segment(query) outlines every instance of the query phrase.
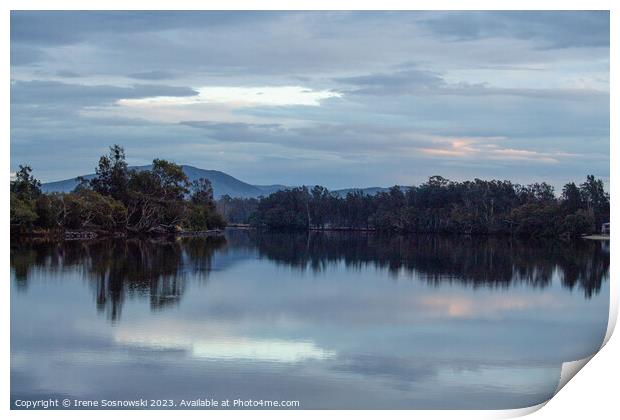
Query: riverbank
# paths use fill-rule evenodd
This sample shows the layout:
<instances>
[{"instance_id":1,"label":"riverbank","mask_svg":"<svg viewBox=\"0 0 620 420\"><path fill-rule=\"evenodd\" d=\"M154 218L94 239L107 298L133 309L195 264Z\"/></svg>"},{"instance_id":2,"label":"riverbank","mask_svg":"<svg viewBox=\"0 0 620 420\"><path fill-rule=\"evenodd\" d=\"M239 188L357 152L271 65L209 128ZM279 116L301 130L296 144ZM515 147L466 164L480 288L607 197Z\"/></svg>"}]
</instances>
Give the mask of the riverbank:
<instances>
[{"instance_id":1,"label":"riverbank","mask_svg":"<svg viewBox=\"0 0 620 420\"><path fill-rule=\"evenodd\" d=\"M55 240L55 241L62 240L70 241L75 240L114 239L117 238L147 238L168 237L172 236L177 237L207 237L224 236L224 229L211 229L213 230L193 231L162 232L147 234L140 234L124 232L112 232L87 230L75 231L46 230L23 232L12 232L11 237L32 239Z\"/></svg>"},{"instance_id":2,"label":"riverbank","mask_svg":"<svg viewBox=\"0 0 620 420\"><path fill-rule=\"evenodd\" d=\"M572 236L564 234L560 235L546 235L542 236L521 234L504 232L476 232L478 233L439 231L434 232L428 231L402 231L380 230L373 227L352 227L340 226L318 227L314 226L303 229L271 229L265 226L257 226L249 224L228 224L225 229L240 230L255 230L269 232L323 232L328 233L332 232L351 233L375 233L379 235L386 235L390 236L403 235L430 235L478 237L513 237L523 239L556 239L564 241L571 241L584 239L605 241L610 239L609 235L595 233L579 236Z\"/></svg>"},{"instance_id":3,"label":"riverbank","mask_svg":"<svg viewBox=\"0 0 620 420\"><path fill-rule=\"evenodd\" d=\"M313 226L306 229L309 231L323 231L328 232L332 231L355 232L373 232L377 231L376 228L370 227L357 227L337 226L321 227ZM249 224L235 223L227 224L226 228L237 229L259 229L259 227ZM261 227L262 230L266 227Z\"/></svg>"}]
</instances>

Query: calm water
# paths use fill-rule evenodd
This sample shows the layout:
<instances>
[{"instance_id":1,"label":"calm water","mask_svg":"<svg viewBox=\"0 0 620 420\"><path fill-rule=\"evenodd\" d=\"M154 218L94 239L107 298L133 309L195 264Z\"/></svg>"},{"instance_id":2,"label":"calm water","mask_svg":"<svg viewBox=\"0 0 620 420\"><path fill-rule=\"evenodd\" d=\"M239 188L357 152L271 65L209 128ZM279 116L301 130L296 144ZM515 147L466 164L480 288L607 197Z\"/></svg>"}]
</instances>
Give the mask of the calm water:
<instances>
[{"instance_id":1,"label":"calm water","mask_svg":"<svg viewBox=\"0 0 620 420\"><path fill-rule=\"evenodd\" d=\"M600 242L523 242L507 239L424 237L384 237L362 234L260 234L244 231L229 231L225 239L203 238L172 241L106 241L53 243L11 243L11 398L148 399L232 399L299 400L301 408L516 408L538 403L551 397L558 383L562 362L587 357L600 348L607 324L609 300L609 244Z\"/></svg>"}]
</instances>

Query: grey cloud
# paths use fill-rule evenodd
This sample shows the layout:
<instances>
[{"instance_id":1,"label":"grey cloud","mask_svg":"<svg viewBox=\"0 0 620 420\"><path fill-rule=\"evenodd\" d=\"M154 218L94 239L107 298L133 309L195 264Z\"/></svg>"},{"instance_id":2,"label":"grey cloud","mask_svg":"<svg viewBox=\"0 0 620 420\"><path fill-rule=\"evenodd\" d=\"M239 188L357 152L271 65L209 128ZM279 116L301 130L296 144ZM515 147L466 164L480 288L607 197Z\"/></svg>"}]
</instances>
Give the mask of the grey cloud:
<instances>
[{"instance_id":1,"label":"grey cloud","mask_svg":"<svg viewBox=\"0 0 620 420\"><path fill-rule=\"evenodd\" d=\"M136 79L149 80L161 80L170 79L174 78L174 74L171 72L159 70L155 70L151 71L148 71L129 74L128 77Z\"/></svg>"},{"instance_id":2,"label":"grey cloud","mask_svg":"<svg viewBox=\"0 0 620 420\"><path fill-rule=\"evenodd\" d=\"M198 94L192 88L160 85L134 85L130 87L124 87L104 85L92 85L70 84L54 81L35 80L31 81L11 81L11 104L67 104L75 106L88 106L109 104L123 98L143 98L157 96L193 96Z\"/></svg>"},{"instance_id":3,"label":"grey cloud","mask_svg":"<svg viewBox=\"0 0 620 420\"><path fill-rule=\"evenodd\" d=\"M553 48L582 47L609 47L609 11L595 11L575 13L574 11L510 11L508 12L452 12L440 13L435 17L421 21L428 31L451 40L460 41L476 40L493 37L508 38L515 38L528 40L532 39L540 42L542 47Z\"/></svg>"},{"instance_id":4,"label":"grey cloud","mask_svg":"<svg viewBox=\"0 0 620 420\"><path fill-rule=\"evenodd\" d=\"M404 144L397 137L403 134L403 130L398 128L380 127L370 125L320 124L307 127L297 127L287 128L278 124L221 123L206 121L187 121L179 124L205 131L209 137L215 140L258 143L268 143L280 146L307 150L324 151L348 151L353 154L384 150ZM390 144L381 143L380 138L392 137Z\"/></svg>"},{"instance_id":5,"label":"grey cloud","mask_svg":"<svg viewBox=\"0 0 620 420\"><path fill-rule=\"evenodd\" d=\"M11 66L16 66L33 64L44 60L48 56L43 49L36 47L16 47L12 45L10 53L10 60Z\"/></svg>"},{"instance_id":6,"label":"grey cloud","mask_svg":"<svg viewBox=\"0 0 620 420\"><path fill-rule=\"evenodd\" d=\"M65 78L76 78L81 76L77 73L72 71L66 70L60 70L56 72L56 74L57 76Z\"/></svg>"},{"instance_id":7,"label":"grey cloud","mask_svg":"<svg viewBox=\"0 0 620 420\"><path fill-rule=\"evenodd\" d=\"M444 84L443 78L437 73L425 70L411 69L388 73L377 73L365 75L338 78L334 79L336 82L356 86L359 88L353 93L370 94L377 94L381 95L388 94L397 94L415 91L437 88Z\"/></svg>"},{"instance_id":8,"label":"grey cloud","mask_svg":"<svg viewBox=\"0 0 620 420\"><path fill-rule=\"evenodd\" d=\"M454 13L410 12L387 13L376 12L204 12L13 12L11 16L11 47L18 54L28 54L20 51L31 48L45 48L53 52L57 46L89 46L89 51L79 50L82 59L76 62L77 70L120 75L143 73L145 68L159 71L191 73L203 76L229 77L242 74L245 79L278 74L283 80L305 78L316 72L331 72L340 73L365 67L378 72L386 66L394 65L406 58L425 56L470 65L482 65L479 55L484 55L483 60L491 60L494 65L536 62L539 58L526 48L508 53L501 46L485 45L484 30L485 25L506 27L505 36L524 40L531 31L533 40L538 32L552 37L557 31L553 13L539 18L508 13L498 15L469 12L463 16ZM558 35L557 39L566 41L579 37L592 37L596 41L605 37L605 19L576 12L566 12L557 21L590 22L583 31L570 29L571 33ZM439 40L446 36L459 39L480 39L480 44L469 50L458 48L445 51L450 46ZM56 63L57 57L30 56L34 62ZM526 25L522 32L518 30L521 24Z\"/></svg>"},{"instance_id":9,"label":"grey cloud","mask_svg":"<svg viewBox=\"0 0 620 420\"><path fill-rule=\"evenodd\" d=\"M548 98L579 99L590 96L596 96L609 97L608 92L593 89L539 88L511 88L492 86L486 83L469 83L465 82L453 83L447 83L441 73L425 70L413 69L395 71L391 73L377 73L337 78L333 81L343 84L355 86L355 88L341 91L347 94L379 95L444 95L477 96L498 95Z\"/></svg>"},{"instance_id":10,"label":"grey cloud","mask_svg":"<svg viewBox=\"0 0 620 420\"><path fill-rule=\"evenodd\" d=\"M537 98L553 98L571 100L579 100L589 97L610 97L608 92L592 89L572 89L558 88L554 89L534 88L515 88L495 87L484 84L473 84L461 83L446 86L437 90L438 94L466 96L464 95L477 96L495 95L504 96L519 96Z\"/></svg>"},{"instance_id":11,"label":"grey cloud","mask_svg":"<svg viewBox=\"0 0 620 420\"><path fill-rule=\"evenodd\" d=\"M179 28L241 24L245 21L265 16L261 13L245 12L238 13L223 11L122 11L96 11L92 12L72 11L11 11L11 42L16 43L26 43L42 45L64 45L73 44L85 41L87 37L103 33L132 33L174 29Z\"/></svg>"},{"instance_id":12,"label":"grey cloud","mask_svg":"<svg viewBox=\"0 0 620 420\"><path fill-rule=\"evenodd\" d=\"M267 135L271 140L274 135L284 134L284 128L279 124L257 124L235 123L222 123L206 121L184 121L179 124L186 126L204 130L218 140L227 141L250 142L259 142L264 141Z\"/></svg>"}]
</instances>

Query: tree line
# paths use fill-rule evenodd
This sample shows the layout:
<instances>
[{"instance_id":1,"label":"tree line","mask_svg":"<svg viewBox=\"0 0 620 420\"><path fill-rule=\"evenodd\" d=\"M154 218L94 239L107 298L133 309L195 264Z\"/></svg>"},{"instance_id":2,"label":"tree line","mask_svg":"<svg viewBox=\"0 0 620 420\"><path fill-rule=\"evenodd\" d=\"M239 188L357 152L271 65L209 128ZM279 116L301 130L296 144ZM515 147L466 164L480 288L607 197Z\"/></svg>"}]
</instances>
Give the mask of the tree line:
<instances>
[{"instance_id":1,"label":"tree line","mask_svg":"<svg viewBox=\"0 0 620 420\"><path fill-rule=\"evenodd\" d=\"M582 184L569 183L564 186L560 196L556 197L553 187L545 182L523 185L497 180L451 181L440 176L432 176L422 185L406 187L395 186L386 191L371 195L358 191L353 191L342 197L321 186L293 188L279 191L258 199L243 199L224 196L218 202L217 206L228 221L234 223L248 223L255 226L278 230L342 229L411 233L507 234L539 237L562 236L574 237L600 230L602 223L609 221L609 194L605 192L602 180L589 175Z\"/></svg>"},{"instance_id":2,"label":"tree line","mask_svg":"<svg viewBox=\"0 0 620 420\"><path fill-rule=\"evenodd\" d=\"M49 232L73 230L84 230L102 233L135 234L158 234L178 232L182 230L199 231L225 227L225 221L217 212L210 181L204 177L191 183L180 166L162 159L154 159L150 170L136 170L128 168L122 146L113 145L108 155L100 157L95 176L91 179L78 178L79 185L70 193L42 193L40 181L32 176L32 169L28 166L20 166L10 187L10 216L12 232Z\"/></svg>"}]
</instances>

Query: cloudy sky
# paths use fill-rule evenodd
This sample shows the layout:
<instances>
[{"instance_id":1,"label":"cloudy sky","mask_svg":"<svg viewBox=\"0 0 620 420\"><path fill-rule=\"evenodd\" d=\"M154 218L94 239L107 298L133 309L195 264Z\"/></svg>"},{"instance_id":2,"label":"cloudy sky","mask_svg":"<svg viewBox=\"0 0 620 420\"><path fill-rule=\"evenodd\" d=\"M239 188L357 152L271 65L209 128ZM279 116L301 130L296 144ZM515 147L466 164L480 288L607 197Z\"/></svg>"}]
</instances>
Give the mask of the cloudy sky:
<instances>
[{"instance_id":1,"label":"cloudy sky","mask_svg":"<svg viewBox=\"0 0 620 420\"><path fill-rule=\"evenodd\" d=\"M331 188L417 184L436 173L455 180L478 178L510 179L522 183L546 180L557 186L570 180L581 181L588 172L609 180L609 16L607 12L291 12L11 12L11 170L27 162L44 182L92 172L98 158L115 142L124 146L130 164L147 164L156 156L203 168L223 171L253 184L321 184Z\"/></svg>"}]
</instances>

